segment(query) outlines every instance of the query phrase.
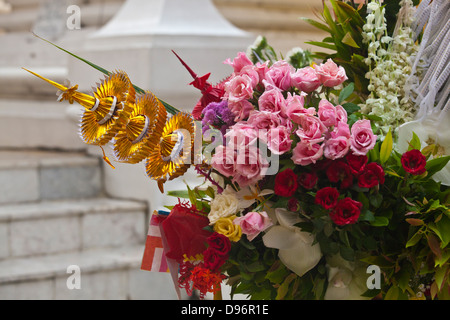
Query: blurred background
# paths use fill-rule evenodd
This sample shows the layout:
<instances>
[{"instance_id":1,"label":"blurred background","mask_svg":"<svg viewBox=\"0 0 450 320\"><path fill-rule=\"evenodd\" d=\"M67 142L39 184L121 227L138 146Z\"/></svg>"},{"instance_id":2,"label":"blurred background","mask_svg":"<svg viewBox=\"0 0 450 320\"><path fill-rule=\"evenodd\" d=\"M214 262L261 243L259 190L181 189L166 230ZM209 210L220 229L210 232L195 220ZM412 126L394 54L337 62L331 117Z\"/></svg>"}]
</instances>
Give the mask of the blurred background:
<instances>
[{"instance_id":1,"label":"blurred background","mask_svg":"<svg viewBox=\"0 0 450 320\"><path fill-rule=\"evenodd\" d=\"M131 165L114 163L116 170L103 161L100 148L83 144L78 135L77 123L82 110L79 105L56 102L55 88L23 70L22 66L60 83L67 79L87 93L103 77L101 73L34 36L32 32L110 71L120 69L126 71L133 83L147 90L179 109L190 111L200 97L199 91L188 84L192 79L170 50L174 50L200 75L211 72L210 82L215 83L229 75L231 68L221 62L248 48L259 35L265 36L272 47L282 56L294 47L315 50L303 42L311 40L321 40L326 36L303 21L299 17L315 18L322 7L322 0L0 0L0 299L177 299L170 274L141 271L140 267L151 213L173 203L176 199L161 195L155 182L147 178L143 164ZM184 189L185 183L192 185L200 181L190 172L183 178L165 185L166 190Z\"/></svg>"}]
</instances>

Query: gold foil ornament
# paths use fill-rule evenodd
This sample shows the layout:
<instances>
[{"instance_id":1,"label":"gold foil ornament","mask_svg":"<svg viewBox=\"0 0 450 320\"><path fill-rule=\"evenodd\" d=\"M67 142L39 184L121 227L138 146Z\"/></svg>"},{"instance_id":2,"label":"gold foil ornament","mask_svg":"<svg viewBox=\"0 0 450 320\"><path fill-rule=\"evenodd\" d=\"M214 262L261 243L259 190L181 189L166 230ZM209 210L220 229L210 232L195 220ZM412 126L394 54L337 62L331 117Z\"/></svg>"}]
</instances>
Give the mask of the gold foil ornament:
<instances>
[{"instance_id":1,"label":"gold foil ornament","mask_svg":"<svg viewBox=\"0 0 450 320\"><path fill-rule=\"evenodd\" d=\"M117 133L121 123L117 121L126 104L134 104L135 100L135 91L127 75L123 72L119 72L113 73L106 77L103 82L94 89L94 96L77 91L78 86L63 85L43 77L29 70L25 69L27 71L58 88L58 101L68 100L71 104L75 101L85 108L80 124L80 136L84 143L102 146L109 142ZM121 116L126 118L126 115Z\"/></svg>"},{"instance_id":2,"label":"gold foil ornament","mask_svg":"<svg viewBox=\"0 0 450 320\"><path fill-rule=\"evenodd\" d=\"M195 121L189 113L180 112L171 117L165 124L161 137L153 150L151 151L146 160L146 172L149 177L157 181L161 192L163 192L163 184L167 181L171 180L184 174L192 163L194 151L193 149L195 132Z\"/></svg>"},{"instance_id":3,"label":"gold foil ornament","mask_svg":"<svg viewBox=\"0 0 450 320\"><path fill-rule=\"evenodd\" d=\"M103 152L103 158L110 166L114 167L106 156L102 146L112 141L114 155L119 162L136 163L146 159L146 172L150 178L157 181L159 189L162 193L164 183L184 174L190 166L194 158L193 153L195 130L195 123L193 118L190 114L182 112L177 113L167 120L167 109L161 101L151 93L147 92L136 98L136 92L126 73L120 71L110 74L99 84L93 90L93 96L78 91L78 85L70 86L70 84L60 84L45 78L31 71L25 70L58 88L58 101L66 100L70 103L77 102L85 108L80 121L80 137L85 143L99 146Z\"/></svg>"},{"instance_id":4,"label":"gold foil ornament","mask_svg":"<svg viewBox=\"0 0 450 320\"><path fill-rule=\"evenodd\" d=\"M123 122L115 138L114 147L114 153L117 160L129 163L137 163L145 159L158 144L163 131L167 116L166 110L160 101L151 93L147 93L137 98L136 103L125 107L131 111L125 113L129 116Z\"/></svg>"},{"instance_id":5,"label":"gold foil ornament","mask_svg":"<svg viewBox=\"0 0 450 320\"><path fill-rule=\"evenodd\" d=\"M128 115L121 115L121 113L130 112L129 108L124 108L128 104L134 104L135 100L135 91L127 75L123 72L117 72L105 77L102 83L97 85L94 92L95 99L95 103L86 109L81 117L80 128L80 136L83 141L88 144L103 146L114 138L118 132L122 122L117 120L121 117L126 119Z\"/></svg>"}]
</instances>

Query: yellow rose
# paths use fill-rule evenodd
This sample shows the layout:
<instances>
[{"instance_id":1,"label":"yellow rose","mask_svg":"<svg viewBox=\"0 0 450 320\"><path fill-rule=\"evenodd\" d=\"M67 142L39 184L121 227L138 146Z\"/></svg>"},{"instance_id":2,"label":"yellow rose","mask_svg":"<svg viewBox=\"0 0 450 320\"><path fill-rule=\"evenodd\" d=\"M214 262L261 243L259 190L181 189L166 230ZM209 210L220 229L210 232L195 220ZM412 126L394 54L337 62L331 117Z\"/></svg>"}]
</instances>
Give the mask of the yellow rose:
<instances>
[{"instance_id":1,"label":"yellow rose","mask_svg":"<svg viewBox=\"0 0 450 320\"><path fill-rule=\"evenodd\" d=\"M241 227L238 225L234 225L233 221L236 217L236 215L232 215L232 216L220 218L218 219L213 228L215 232L222 234L229 238L230 241L236 242L240 240L242 234Z\"/></svg>"}]
</instances>

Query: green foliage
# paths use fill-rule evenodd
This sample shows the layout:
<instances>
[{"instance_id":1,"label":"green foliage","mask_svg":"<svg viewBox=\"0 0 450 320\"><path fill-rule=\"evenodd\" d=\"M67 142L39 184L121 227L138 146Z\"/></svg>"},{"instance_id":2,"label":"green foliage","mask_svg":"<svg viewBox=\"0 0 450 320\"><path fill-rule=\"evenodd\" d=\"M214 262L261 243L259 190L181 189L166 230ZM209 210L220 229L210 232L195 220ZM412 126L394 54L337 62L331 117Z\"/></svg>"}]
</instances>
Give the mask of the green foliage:
<instances>
[{"instance_id":1,"label":"green foliage","mask_svg":"<svg viewBox=\"0 0 450 320\"><path fill-rule=\"evenodd\" d=\"M367 55L367 45L363 43L362 32L365 19L365 11L362 11L345 2L336 0L330 0L331 8L329 8L325 2L323 3L322 20L321 22L305 18L303 20L313 26L330 34L321 41L311 41L307 43L326 49L326 52L314 52L313 54L317 59L326 60L331 57L335 63L344 67L350 82L354 83L356 93L361 97L366 97L369 93L367 88L369 83L365 76L369 69L363 60Z\"/></svg>"}]
</instances>

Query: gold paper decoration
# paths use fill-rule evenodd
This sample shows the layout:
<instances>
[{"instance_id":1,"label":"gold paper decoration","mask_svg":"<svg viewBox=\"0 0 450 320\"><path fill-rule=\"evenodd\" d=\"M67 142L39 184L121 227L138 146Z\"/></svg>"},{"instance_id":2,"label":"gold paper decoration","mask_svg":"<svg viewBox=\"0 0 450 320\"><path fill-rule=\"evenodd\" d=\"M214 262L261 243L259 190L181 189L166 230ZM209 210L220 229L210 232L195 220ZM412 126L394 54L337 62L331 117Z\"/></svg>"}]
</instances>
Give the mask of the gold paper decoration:
<instances>
[{"instance_id":1,"label":"gold paper decoration","mask_svg":"<svg viewBox=\"0 0 450 320\"><path fill-rule=\"evenodd\" d=\"M137 98L135 90L126 73L119 71L109 75L94 89L93 96L77 91L78 86L63 85L45 78L35 73L25 69L36 76L58 88L58 101L68 100L70 103L77 102L85 108L80 123L80 137L87 144L102 146L112 141L114 154L118 161L128 163L138 163L146 158L146 172L150 178L157 181L159 189L163 192L163 184L185 173L194 159L193 152L195 125L193 117L189 113L179 112L166 121L167 112L161 101L150 92L145 93ZM114 168L103 151L103 159Z\"/></svg>"},{"instance_id":2,"label":"gold paper decoration","mask_svg":"<svg viewBox=\"0 0 450 320\"><path fill-rule=\"evenodd\" d=\"M120 113L132 111L124 106L135 103L135 91L127 75L123 72L118 72L106 77L102 83L97 85L96 91L94 91L95 103L89 107L85 109L80 122L80 134L81 138L86 144L90 144L102 146L109 142L117 134L121 124L118 120L121 116L126 118L129 116Z\"/></svg>"},{"instance_id":3,"label":"gold paper decoration","mask_svg":"<svg viewBox=\"0 0 450 320\"><path fill-rule=\"evenodd\" d=\"M147 93L137 98L136 104L126 106L132 110L126 113L128 117L124 122L115 139L114 146L114 152L117 160L129 163L137 163L145 159L157 145L162 134L166 120L167 114L166 110L160 101L151 93Z\"/></svg>"},{"instance_id":4,"label":"gold paper decoration","mask_svg":"<svg viewBox=\"0 0 450 320\"><path fill-rule=\"evenodd\" d=\"M195 129L195 124L191 115L183 112L180 112L169 119L166 123L159 141L147 158L146 163L146 171L148 176L153 179L158 181L159 188L163 193L163 184L167 181L171 180L184 174L191 165L193 158L193 149Z\"/></svg>"}]
</instances>

